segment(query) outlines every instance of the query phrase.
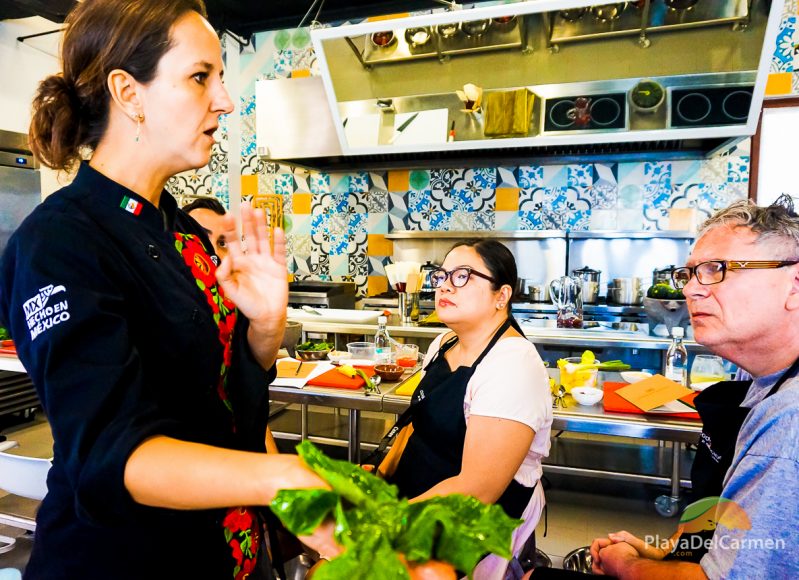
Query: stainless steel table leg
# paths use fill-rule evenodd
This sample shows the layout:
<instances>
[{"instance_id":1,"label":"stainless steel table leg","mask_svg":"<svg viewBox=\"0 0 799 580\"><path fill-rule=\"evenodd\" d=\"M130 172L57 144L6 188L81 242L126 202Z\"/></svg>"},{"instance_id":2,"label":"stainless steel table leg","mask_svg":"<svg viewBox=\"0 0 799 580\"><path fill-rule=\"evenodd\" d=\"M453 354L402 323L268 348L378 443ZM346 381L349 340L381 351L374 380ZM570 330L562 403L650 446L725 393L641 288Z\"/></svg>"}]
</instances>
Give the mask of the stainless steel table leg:
<instances>
[{"instance_id":1,"label":"stainless steel table leg","mask_svg":"<svg viewBox=\"0 0 799 580\"><path fill-rule=\"evenodd\" d=\"M360 410L352 409L348 410L349 418L349 425L348 423L349 433L348 460L353 463L358 464L360 463Z\"/></svg>"},{"instance_id":2,"label":"stainless steel table leg","mask_svg":"<svg viewBox=\"0 0 799 580\"><path fill-rule=\"evenodd\" d=\"M672 497L680 498L680 464L682 452L682 443L675 441L672 445L672 472L671 493Z\"/></svg>"},{"instance_id":3,"label":"stainless steel table leg","mask_svg":"<svg viewBox=\"0 0 799 580\"><path fill-rule=\"evenodd\" d=\"M672 444L672 464L671 487L671 494L658 496L654 502L656 511L662 516L667 517L671 517L677 514L679 510L681 497L680 496L680 464L682 447L682 443L675 441Z\"/></svg>"},{"instance_id":4,"label":"stainless steel table leg","mask_svg":"<svg viewBox=\"0 0 799 580\"><path fill-rule=\"evenodd\" d=\"M305 403L301 403L301 440L303 441L307 440L308 436L308 405Z\"/></svg>"}]
</instances>

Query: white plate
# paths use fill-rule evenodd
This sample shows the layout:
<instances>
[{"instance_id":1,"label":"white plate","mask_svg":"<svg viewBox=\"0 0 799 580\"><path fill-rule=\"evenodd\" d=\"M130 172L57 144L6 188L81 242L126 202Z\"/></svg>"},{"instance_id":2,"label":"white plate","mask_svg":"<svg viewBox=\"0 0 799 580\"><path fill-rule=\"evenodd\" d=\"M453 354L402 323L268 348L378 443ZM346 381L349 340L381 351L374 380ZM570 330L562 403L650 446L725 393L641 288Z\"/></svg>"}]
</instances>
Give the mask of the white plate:
<instances>
[{"instance_id":1,"label":"white plate","mask_svg":"<svg viewBox=\"0 0 799 580\"><path fill-rule=\"evenodd\" d=\"M629 383L633 383L651 377L652 375L651 373L640 371L624 371L619 373L623 380Z\"/></svg>"},{"instance_id":2,"label":"white plate","mask_svg":"<svg viewBox=\"0 0 799 580\"><path fill-rule=\"evenodd\" d=\"M366 324L367 323L376 323L379 316L382 315L382 311L339 309L329 309L319 308L313 309L320 314L309 313L300 309L288 308L287 313L288 319L303 322L345 322Z\"/></svg>"}]
</instances>

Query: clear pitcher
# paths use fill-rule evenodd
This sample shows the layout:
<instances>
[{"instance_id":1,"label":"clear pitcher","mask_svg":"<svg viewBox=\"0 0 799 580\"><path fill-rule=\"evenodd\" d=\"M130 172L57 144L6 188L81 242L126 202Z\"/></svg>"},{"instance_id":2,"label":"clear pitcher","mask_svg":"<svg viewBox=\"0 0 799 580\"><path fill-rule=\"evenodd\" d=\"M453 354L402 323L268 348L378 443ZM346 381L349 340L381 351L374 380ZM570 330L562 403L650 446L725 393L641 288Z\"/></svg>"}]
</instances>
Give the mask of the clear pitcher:
<instances>
[{"instance_id":1,"label":"clear pitcher","mask_svg":"<svg viewBox=\"0 0 799 580\"><path fill-rule=\"evenodd\" d=\"M554 280L550 284L550 296L553 303L557 309L557 326L560 328L581 328L583 321L582 284L582 280L575 276L565 276Z\"/></svg>"}]
</instances>

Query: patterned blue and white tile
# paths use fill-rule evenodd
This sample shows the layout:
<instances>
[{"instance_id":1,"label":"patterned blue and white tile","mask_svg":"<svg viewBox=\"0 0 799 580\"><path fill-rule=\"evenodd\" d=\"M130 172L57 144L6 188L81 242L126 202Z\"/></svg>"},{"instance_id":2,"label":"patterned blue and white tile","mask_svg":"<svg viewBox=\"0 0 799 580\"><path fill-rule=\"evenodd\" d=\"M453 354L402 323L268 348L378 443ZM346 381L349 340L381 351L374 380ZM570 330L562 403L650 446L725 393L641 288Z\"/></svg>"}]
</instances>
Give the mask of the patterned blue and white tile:
<instances>
[{"instance_id":1,"label":"patterned blue and white tile","mask_svg":"<svg viewBox=\"0 0 799 580\"><path fill-rule=\"evenodd\" d=\"M775 50L772 56L770 70L771 73L793 72L794 68L794 38L797 18L795 13L792 15L784 15L781 21L777 35Z\"/></svg>"},{"instance_id":2,"label":"patterned blue and white tile","mask_svg":"<svg viewBox=\"0 0 799 580\"><path fill-rule=\"evenodd\" d=\"M517 175L518 187L528 189L532 189L544 186L544 167L536 165L534 166L520 166L517 170Z\"/></svg>"},{"instance_id":3,"label":"patterned blue and white tile","mask_svg":"<svg viewBox=\"0 0 799 580\"><path fill-rule=\"evenodd\" d=\"M452 189L450 195L453 210L468 211L478 211L493 210L495 206L496 172L492 169L465 169L460 177L453 180ZM442 202L442 208L447 209L447 205ZM434 198L437 192L433 192Z\"/></svg>"},{"instance_id":4,"label":"patterned blue and white tile","mask_svg":"<svg viewBox=\"0 0 799 580\"><path fill-rule=\"evenodd\" d=\"M388 210L391 215L401 217L405 215L409 212L409 196L408 192L388 192Z\"/></svg>"},{"instance_id":5,"label":"patterned blue and white tile","mask_svg":"<svg viewBox=\"0 0 799 580\"><path fill-rule=\"evenodd\" d=\"M366 196L366 201L367 211L370 213L384 213L388 212L389 206L388 197L388 193L385 189L381 189L375 186L373 186Z\"/></svg>"},{"instance_id":6,"label":"patterned blue and white tile","mask_svg":"<svg viewBox=\"0 0 799 580\"><path fill-rule=\"evenodd\" d=\"M312 172L310 176L310 193L316 194L331 193L331 187L330 174L321 172Z\"/></svg>"},{"instance_id":7,"label":"patterned blue and white tile","mask_svg":"<svg viewBox=\"0 0 799 580\"><path fill-rule=\"evenodd\" d=\"M494 214L495 225L492 229L505 232L519 230L519 211L496 211Z\"/></svg>"},{"instance_id":8,"label":"patterned blue and white tile","mask_svg":"<svg viewBox=\"0 0 799 580\"><path fill-rule=\"evenodd\" d=\"M387 256L385 257L372 256L368 256L368 268L367 275L377 275L386 276L385 266L391 258Z\"/></svg>"},{"instance_id":9,"label":"patterned blue and white tile","mask_svg":"<svg viewBox=\"0 0 799 580\"><path fill-rule=\"evenodd\" d=\"M594 164L575 164L566 166L567 170L567 185L571 187L586 188L590 186L594 183Z\"/></svg>"},{"instance_id":10,"label":"patterned blue and white tile","mask_svg":"<svg viewBox=\"0 0 799 580\"><path fill-rule=\"evenodd\" d=\"M474 231L492 231L496 229L496 211L478 211L472 213L473 227Z\"/></svg>"},{"instance_id":11,"label":"patterned blue and white tile","mask_svg":"<svg viewBox=\"0 0 799 580\"><path fill-rule=\"evenodd\" d=\"M329 264L328 268L330 276L344 276L350 274L349 261L349 254L345 253L334 255L329 255Z\"/></svg>"},{"instance_id":12,"label":"patterned blue and white tile","mask_svg":"<svg viewBox=\"0 0 799 580\"><path fill-rule=\"evenodd\" d=\"M447 229L454 231L474 231L474 226L471 212L455 210L456 211L451 212L451 218Z\"/></svg>"},{"instance_id":13,"label":"patterned blue and white tile","mask_svg":"<svg viewBox=\"0 0 799 580\"><path fill-rule=\"evenodd\" d=\"M498 167L497 170L496 187L509 188L519 187L516 174L517 172L517 168L511 167Z\"/></svg>"},{"instance_id":14,"label":"patterned blue and white tile","mask_svg":"<svg viewBox=\"0 0 799 580\"><path fill-rule=\"evenodd\" d=\"M367 219L367 232L370 234L385 234L389 233L389 216L387 212L369 212Z\"/></svg>"},{"instance_id":15,"label":"patterned blue and white tile","mask_svg":"<svg viewBox=\"0 0 799 580\"><path fill-rule=\"evenodd\" d=\"M728 157L728 165L727 182L730 183L748 182L750 173L750 157L742 155Z\"/></svg>"},{"instance_id":16,"label":"patterned blue and white tile","mask_svg":"<svg viewBox=\"0 0 799 580\"><path fill-rule=\"evenodd\" d=\"M370 184L371 184L370 188L374 188L380 190L387 190L387 176L386 172L370 172L369 175Z\"/></svg>"}]
</instances>

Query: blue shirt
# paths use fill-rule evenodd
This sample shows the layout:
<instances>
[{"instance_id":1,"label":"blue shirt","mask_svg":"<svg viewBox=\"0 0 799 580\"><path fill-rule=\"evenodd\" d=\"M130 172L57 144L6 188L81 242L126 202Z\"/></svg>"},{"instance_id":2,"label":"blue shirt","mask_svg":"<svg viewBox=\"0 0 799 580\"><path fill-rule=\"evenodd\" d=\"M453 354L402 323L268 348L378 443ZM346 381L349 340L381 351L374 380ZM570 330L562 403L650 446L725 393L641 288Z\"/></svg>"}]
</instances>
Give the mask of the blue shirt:
<instances>
[{"instance_id":1,"label":"blue shirt","mask_svg":"<svg viewBox=\"0 0 799 580\"><path fill-rule=\"evenodd\" d=\"M725 478L722 496L735 502L747 514L751 529L741 529L736 525L727 526L719 522L710 549L701 561L701 566L709 578L799 578L799 560L796 556L799 549L799 377L789 378L774 395L765 397L785 370L755 379L742 405L751 409L739 433L732 465Z\"/></svg>"}]
</instances>

